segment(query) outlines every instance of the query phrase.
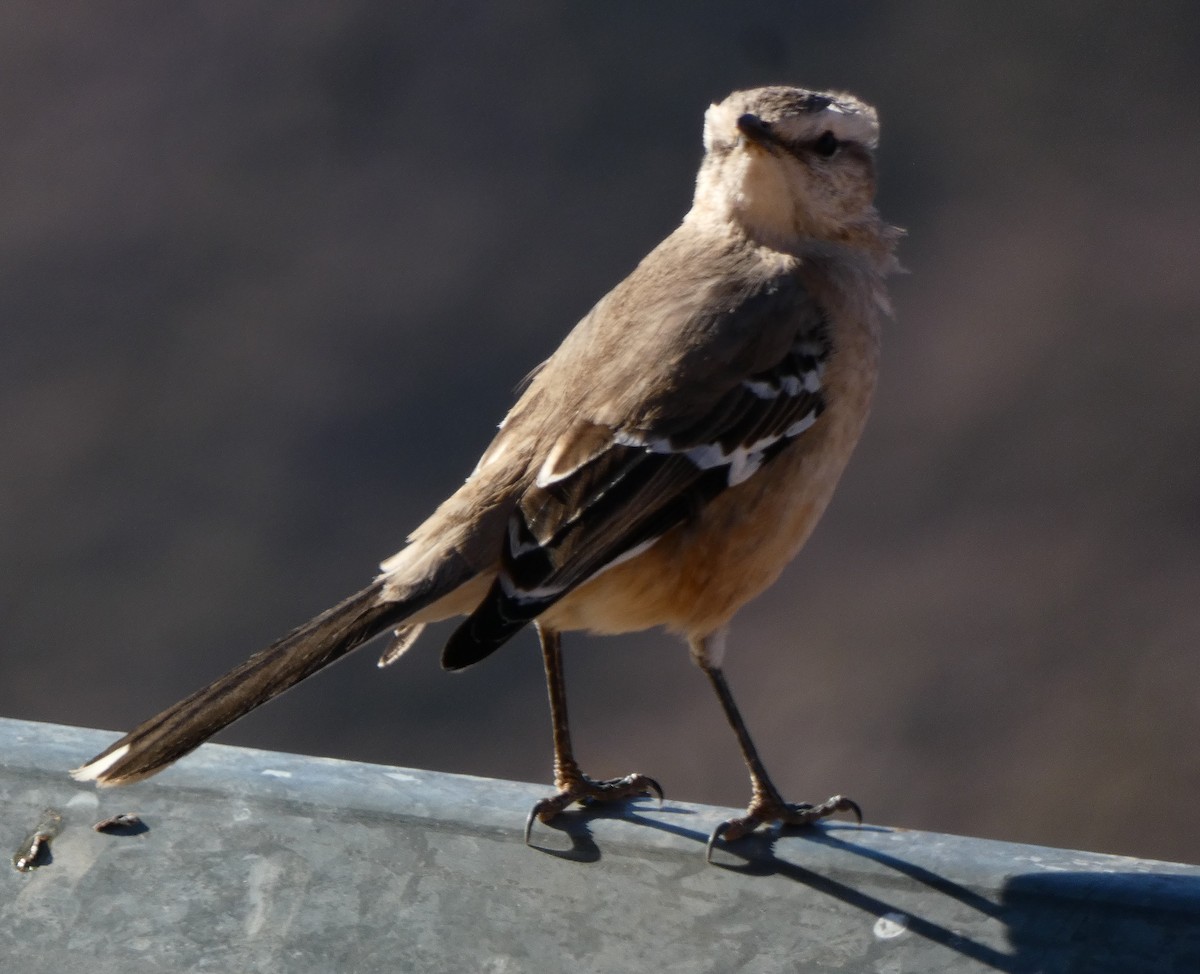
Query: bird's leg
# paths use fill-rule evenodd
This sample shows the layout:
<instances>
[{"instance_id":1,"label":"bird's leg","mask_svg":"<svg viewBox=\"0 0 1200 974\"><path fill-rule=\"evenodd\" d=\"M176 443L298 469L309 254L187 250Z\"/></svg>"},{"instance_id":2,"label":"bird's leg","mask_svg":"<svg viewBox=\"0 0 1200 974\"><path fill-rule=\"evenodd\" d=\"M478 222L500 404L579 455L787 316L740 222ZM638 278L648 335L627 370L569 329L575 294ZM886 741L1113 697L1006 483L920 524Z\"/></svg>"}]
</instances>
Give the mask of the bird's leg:
<instances>
[{"instance_id":1,"label":"bird's leg","mask_svg":"<svg viewBox=\"0 0 1200 974\"><path fill-rule=\"evenodd\" d=\"M525 840L528 844L534 820L549 821L574 802L609 801L652 794L662 801L662 791L657 782L645 775L634 773L618 779L595 781L584 774L575 759L571 743L559 633L539 624L538 629L546 675L553 731L555 795L542 799L535 804L526 821Z\"/></svg>"},{"instance_id":2,"label":"bird's leg","mask_svg":"<svg viewBox=\"0 0 1200 974\"><path fill-rule=\"evenodd\" d=\"M785 802L768 775L748 731L719 664L724 638L724 632L708 639L692 641L691 648L693 658L707 676L720 701L726 717L736 736L751 779L752 793L746 815L727 820L716 827L706 845L706 856L710 862L713 849L718 839L733 841L746 835L762 824L772 822L788 825L807 825L839 812L852 812L860 823L863 817L857 803L840 795L834 796L819 804Z\"/></svg>"}]
</instances>

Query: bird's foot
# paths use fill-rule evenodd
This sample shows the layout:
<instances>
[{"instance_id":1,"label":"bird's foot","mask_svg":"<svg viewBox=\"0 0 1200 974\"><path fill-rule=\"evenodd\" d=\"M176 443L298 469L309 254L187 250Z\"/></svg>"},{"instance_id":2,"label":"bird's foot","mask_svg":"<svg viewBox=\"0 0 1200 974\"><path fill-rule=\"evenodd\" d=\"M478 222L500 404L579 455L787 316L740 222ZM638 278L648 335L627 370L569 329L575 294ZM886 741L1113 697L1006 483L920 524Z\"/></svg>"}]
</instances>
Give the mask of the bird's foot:
<instances>
[{"instance_id":1,"label":"bird's foot","mask_svg":"<svg viewBox=\"0 0 1200 974\"><path fill-rule=\"evenodd\" d=\"M715 828L706 845L706 860L711 863L713 850L719 838L729 843L743 837L756 829L759 825L771 822L795 826L809 825L829 816L842 812L852 812L860 825L862 821L861 810L856 802L839 794L819 804L801 803L787 803L777 796L755 795L745 815L722 822Z\"/></svg>"},{"instance_id":2,"label":"bird's foot","mask_svg":"<svg viewBox=\"0 0 1200 974\"><path fill-rule=\"evenodd\" d=\"M633 773L620 778L596 781L580 773L558 781L556 794L540 800L532 807L526 822L524 836L526 844L529 844L531 832L535 821L548 822L573 803L589 804L595 802L607 802L652 795L661 803L663 799L663 792L657 781L641 773Z\"/></svg>"}]
</instances>

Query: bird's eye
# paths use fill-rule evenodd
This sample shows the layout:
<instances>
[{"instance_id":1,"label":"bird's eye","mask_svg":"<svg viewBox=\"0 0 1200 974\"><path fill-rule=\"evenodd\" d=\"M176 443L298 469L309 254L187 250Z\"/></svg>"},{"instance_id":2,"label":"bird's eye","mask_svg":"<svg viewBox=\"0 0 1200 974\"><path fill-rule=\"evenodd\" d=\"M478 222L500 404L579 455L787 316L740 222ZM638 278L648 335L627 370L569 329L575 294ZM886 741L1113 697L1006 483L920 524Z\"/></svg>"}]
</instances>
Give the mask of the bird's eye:
<instances>
[{"instance_id":1,"label":"bird's eye","mask_svg":"<svg viewBox=\"0 0 1200 974\"><path fill-rule=\"evenodd\" d=\"M822 135L817 138L813 144L813 150L820 156L824 158L829 158L836 154L841 144L831 131L826 130Z\"/></svg>"}]
</instances>

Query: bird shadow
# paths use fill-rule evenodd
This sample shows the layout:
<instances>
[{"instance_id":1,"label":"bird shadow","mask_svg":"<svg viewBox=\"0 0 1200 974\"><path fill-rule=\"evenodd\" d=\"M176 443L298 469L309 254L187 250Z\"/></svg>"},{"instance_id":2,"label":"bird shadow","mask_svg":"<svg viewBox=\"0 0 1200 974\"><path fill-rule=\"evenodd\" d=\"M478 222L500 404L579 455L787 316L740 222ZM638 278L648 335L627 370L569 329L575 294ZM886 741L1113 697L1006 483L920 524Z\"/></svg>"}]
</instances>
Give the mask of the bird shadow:
<instances>
[{"instance_id":1,"label":"bird shadow","mask_svg":"<svg viewBox=\"0 0 1200 974\"><path fill-rule=\"evenodd\" d=\"M637 803L655 799L636 798L617 803L588 802L580 807L563 811L546 824L536 820L527 845L539 852L565 860L592 863L602 859L602 853L592 834L591 822L605 820L618 820L651 826L659 830L687 838L700 837L699 832L638 814ZM570 848L559 849L534 841L539 830L549 829L567 836L571 842ZM660 803L655 810L656 815L694 815L690 809Z\"/></svg>"},{"instance_id":2,"label":"bird shadow","mask_svg":"<svg viewBox=\"0 0 1200 974\"><path fill-rule=\"evenodd\" d=\"M878 919L899 914L905 916L907 931L999 971L1023 971L1035 968L1014 965L1018 958L971 938L930 918L937 908L930 908L924 916L914 914L910 905L901 906L878 895L779 857L775 850L780 838L785 835L868 859L893 871L943 898L950 898L990 918L1003 919L1001 906L986 897L927 868L890 854L843 839L838 833L860 834L864 831L889 832L894 831L885 827L823 822L810 826L773 832L756 832L733 843L718 846L720 858L715 854L712 864L717 868L749 876L776 876L793 881Z\"/></svg>"},{"instance_id":3,"label":"bird shadow","mask_svg":"<svg viewBox=\"0 0 1200 974\"><path fill-rule=\"evenodd\" d=\"M826 821L812 826L755 832L732 843L719 842L713 850L713 868L750 877L777 877L794 882L877 920L902 916L908 933L989 969L1017 974L1036 971L1145 972L1164 970L1200 970L1200 887L1200 877L1135 871L1032 871L1005 875L989 896L921 864L852 839L868 832L892 833L892 828ZM664 803L651 814L635 804L592 806L567 812L544 826L571 838L568 850L533 844L540 852L566 860L594 863L603 858L590 824L603 819L620 819L693 841L703 850L709 834L692 826L694 811ZM867 860L895 875L895 880L882 879L877 872L857 883L827 875L797 864L794 845L787 859L776 851L784 836ZM964 933L963 908L979 915L978 923L994 922L1001 928L985 942ZM913 910L914 891L927 906ZM1163 957L1161 942L1170 943L1171 957Z\"/></svg>"}]
</instances>

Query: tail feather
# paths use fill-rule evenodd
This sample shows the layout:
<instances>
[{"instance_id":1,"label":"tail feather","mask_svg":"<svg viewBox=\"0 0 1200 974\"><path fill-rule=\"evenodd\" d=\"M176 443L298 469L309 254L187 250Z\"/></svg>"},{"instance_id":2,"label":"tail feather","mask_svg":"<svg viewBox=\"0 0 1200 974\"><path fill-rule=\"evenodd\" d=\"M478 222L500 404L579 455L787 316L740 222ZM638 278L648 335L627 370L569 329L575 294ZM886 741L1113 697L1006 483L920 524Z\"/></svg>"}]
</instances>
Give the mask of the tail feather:
<instances>
[{"instance_id":1,"label":"tail feather","mask_svg":"<svg viewBox=\"0 0 1200 974\"><path fill-rule=\"evenodd\" d=\"M387 646L377 662L377 666L381 668L389 666L409 650L421 634L425 627L423 623L406 625L395 628Z\"/></svg>"},{"instance_id":2,"label":"tail feather","mask_svg":"<svg viewBox=\"0 0 1200 974\"><path fill-rule=\"evenodd\" d=\"M377 582L301 626L206 687L143 723L83 766L71 772L76 779L110 786L129 783L155 774L199 746L218 731L348 653L433 600L434 591L414 600L382 601L383 583Z\"/></svg>"},{"instance_id":3,"label":"tail feather","mask_svg":"<svg viewBox=\"0 0 1200 974\"><path fill-rule=\"evenodd\" d=\"M470 615L462 622L448 640L443 649L441 662L444 669L454 671L473 665L492 654L536 618L538 614L554 602L554 598L523 603L505 594L504 586L498 579L492 586L488 594Z\"/></svg>"}]
</instances>

